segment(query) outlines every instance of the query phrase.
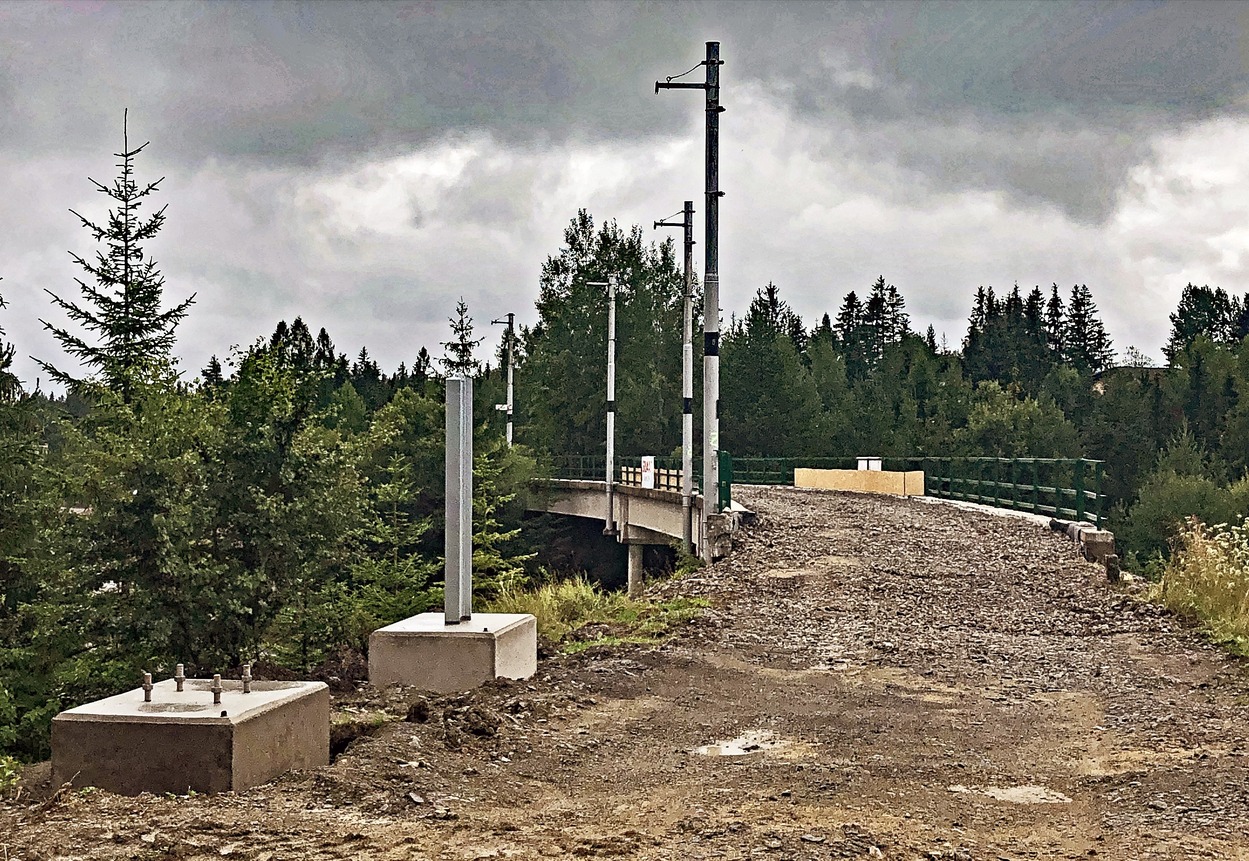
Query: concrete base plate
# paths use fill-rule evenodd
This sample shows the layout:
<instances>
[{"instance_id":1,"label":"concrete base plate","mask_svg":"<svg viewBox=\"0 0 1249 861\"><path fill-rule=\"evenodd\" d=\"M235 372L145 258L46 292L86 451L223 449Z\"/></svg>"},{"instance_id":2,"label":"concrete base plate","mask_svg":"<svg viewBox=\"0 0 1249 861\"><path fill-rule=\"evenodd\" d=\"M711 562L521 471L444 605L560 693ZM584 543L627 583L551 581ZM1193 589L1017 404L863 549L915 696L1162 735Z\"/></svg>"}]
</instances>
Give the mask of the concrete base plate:
<instances>
[{"instance_id":1,"label":"concrete base plate","mask_svg":"<svg viewBox=\"0 0 1249 861\"><path fill-rule=\"evenodd\" d=\"M497 677L516 679L528 678L537 671L537 629L535 616L527 614L474 614L471 619L449 626L441 613L427 613L411 617L372 632L369 643L369 678L378 687L401 684L438 692L452 692L468 690Z\"/></svg>"},{"instance_id":2,"label":"concrete base plate","mask_svg":"<svg viewBox=\"0 0 1249 861\"><path fill-rule=\"evenodd\" d=\"M53 778L56 784L90 785L121 794L237 791L265 782L289 770L316 767L329 763L329 695L327 686L319 682L252 681L252 692L243 693L240 681L223 680L222 703L214 705L209 680L187 679L181 693L171 679L153 685L152 702L144 702L143 690L137 689L62 712L52 722Z\"/></svg>"}]
</instances>

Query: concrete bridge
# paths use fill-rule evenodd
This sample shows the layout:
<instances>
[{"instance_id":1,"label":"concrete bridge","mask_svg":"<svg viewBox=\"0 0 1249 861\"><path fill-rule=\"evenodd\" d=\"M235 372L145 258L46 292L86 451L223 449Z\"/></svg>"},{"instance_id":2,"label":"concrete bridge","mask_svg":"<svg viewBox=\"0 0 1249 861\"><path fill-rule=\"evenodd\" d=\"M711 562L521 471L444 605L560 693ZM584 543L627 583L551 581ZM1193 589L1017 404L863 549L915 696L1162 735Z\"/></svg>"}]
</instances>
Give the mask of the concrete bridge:
<instances>
[{"instance_id":1,"label":"concrete bridge","mask_svg":"<svg viewBox=\"0 0 1249 861\"><path fill-rule=\"evenodd\" d=\"M531 510L597 520L604 523L604 531L629 547L628 570L630 594L636 593L642 581L642 556L645 545L668 545L684 540L688 520L693 547L687 549L704 558L719 559L730 553L732 534L754 516L736 503L723 513L709 513L705 521L702 516L703 496L695 494L688 509L683 506L681 493L677 490L644 488L635 484L619 483L613 485L611 517L608 517L607 481L553 479L542 482L543 491L530 501Z\"/></svg>"}]
</instances>

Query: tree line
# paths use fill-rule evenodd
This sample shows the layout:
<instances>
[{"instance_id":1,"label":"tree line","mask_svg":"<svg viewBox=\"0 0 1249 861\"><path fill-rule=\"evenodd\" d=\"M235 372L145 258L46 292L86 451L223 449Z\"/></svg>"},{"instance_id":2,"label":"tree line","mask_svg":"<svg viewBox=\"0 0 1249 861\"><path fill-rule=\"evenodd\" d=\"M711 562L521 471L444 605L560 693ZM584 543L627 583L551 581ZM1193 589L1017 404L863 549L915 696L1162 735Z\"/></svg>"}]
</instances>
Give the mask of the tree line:
<instances>
[{"instance_id":1,"label":"tree line","mask_svg":"<svg viewBox=\"0 0 1249 861\"><path fill-rule=\"evenodd\" d=\"M1235 297L1220 287L1186 285L1171 319L1164 365L1156 366L1132 347L1118 358L1088 285L973 290L965 333L957 345L939 343L933 327L914 332L901 290L881 276L808 326L770 282L758 289L744 315L727 320L721 342L721 447L738 457L965 456L1091 458L1105 461L1109 519L1131 566L1145 571L1170 553L1169 541L1184 518L1195 515L1209 523L1240 520L1249 513L1249 294ZM606 295L589 283L617 277L618 352L617 375L618 452L677 455L680 437L680 324L682 280L672 242L646 244L640 226L624 231L612 221L599 226L582 210L565 230L564 245L542 266L537 324L521 331L517 371L517 438L540 455L603 454L605 445L603 390Z\"/></svg>"},{"instance_id":2,"label":"tree line","mask_svg":"<svg viewBox=\"0 0 1249 861\"><path fill-rule=\"evenodd\" d=\"M604 453L606 296L593 282L617 279L619 358L616 393L620 452L671 455L680 448L682 275L674 241L647 242L640 226L624 229L579 210L539 272L536 323L517 332L515 447L503 443L503 339L482 364L468 305L454 309L440 359L424 349L389 373L363 348L352 358L339 351L327 331L297 318L187 378L172 359L178 324L194 310L194 296L167 301L160 268L144 248L164 224L164 208L143 216L160 183L139 183L133 165L143 149L124 142L118 179L100 188L113 207L101 223L76 214L97 250L75 257L78 296L50 295L69 323L47 326L80 369L40 363L66 390L62 396L26 390L11 370L15 348L0 331L0 753L46 756L50 718L65 707L134 686L142 671L218 672L251 661L275 670L346 676L358 671L371 629L441 603L444 375L465 373L475 378L474 572L481 598L544 578L564 526L525 518L526 496L552 455ZM1092 457L1107 460L1115 527L1142 563L1162 552L1175 521L1191 513L1215 521L1244 516L1249 505L1249 361L1245 298L1189 284L1173 317L1165 368L1119 365L1088 286L974 291L966 334L956 347L913 331L902 292L881 276L808 326L771 283L760 287L744 315L726 321L721 348L721 446L738 456L969 455Z\"/></svg>"}]
</instances>

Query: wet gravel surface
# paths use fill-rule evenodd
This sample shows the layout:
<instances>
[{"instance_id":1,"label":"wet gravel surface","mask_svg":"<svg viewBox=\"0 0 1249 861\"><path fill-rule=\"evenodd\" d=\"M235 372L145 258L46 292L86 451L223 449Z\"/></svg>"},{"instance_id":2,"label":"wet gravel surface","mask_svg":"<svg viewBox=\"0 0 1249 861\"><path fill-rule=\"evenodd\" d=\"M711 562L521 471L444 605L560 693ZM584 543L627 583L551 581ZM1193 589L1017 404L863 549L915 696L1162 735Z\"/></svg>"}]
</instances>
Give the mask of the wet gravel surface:
<instances>
[{"instance_id":1,"label":"wet gravel surface","mask_svg":"<svg viewBox=\"0 0 1249 861\"><path fill-rule=\"evenodd\" d=\"M712 603L705 616L664 647L612 649L543 661L537 677L452 697L367 688L336 698L337 736L345 751L330 765L244 792L210 797L120 797L101 792L52 793L33 768L23 797L0 806L0 858L672 858L1125 859L1249 858L1249 674L1173 616L1107 584L1100 568L1079 558L1070 542L1033 521L912 500L776 488L743 488L734 494L760 518L737 538L733 556L688 577L652 585L652 594L701 596Z\"/></svg>"}]
</instances>

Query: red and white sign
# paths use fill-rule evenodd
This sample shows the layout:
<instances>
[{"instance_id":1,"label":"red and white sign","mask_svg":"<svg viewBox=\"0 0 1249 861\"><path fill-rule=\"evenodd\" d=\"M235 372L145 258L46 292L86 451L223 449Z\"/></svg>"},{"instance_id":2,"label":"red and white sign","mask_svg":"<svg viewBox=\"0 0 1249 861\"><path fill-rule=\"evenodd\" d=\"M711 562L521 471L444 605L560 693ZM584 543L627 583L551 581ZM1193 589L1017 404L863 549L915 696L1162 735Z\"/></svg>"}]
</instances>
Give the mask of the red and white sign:
<instances>
[{"instance_id":1,"label":"red and white sign","mask_svg":"<svg viewBox=\"0 0 1249 861\"><path fill-rule=\"evenodd\" d=\"M655 485L655 460L654 456L644 456L641 460L641 485L643 488L654 489Z\"/></svg>"}]
</instances>

